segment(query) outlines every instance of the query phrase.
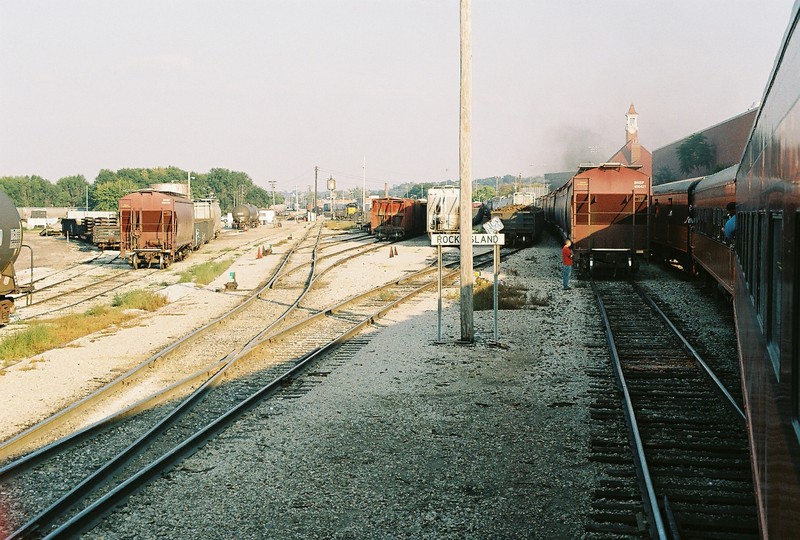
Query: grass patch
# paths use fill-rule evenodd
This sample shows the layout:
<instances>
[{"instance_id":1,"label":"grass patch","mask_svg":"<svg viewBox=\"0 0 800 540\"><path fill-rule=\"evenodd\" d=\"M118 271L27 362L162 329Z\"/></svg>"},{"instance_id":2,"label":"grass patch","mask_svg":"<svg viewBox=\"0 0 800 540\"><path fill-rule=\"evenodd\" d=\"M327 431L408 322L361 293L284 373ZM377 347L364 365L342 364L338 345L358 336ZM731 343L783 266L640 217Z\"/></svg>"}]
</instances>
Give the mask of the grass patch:
<instances>
[{"instance_id":1,"label":"grass patch","mask_svg":"<svg viewBox=\"0 0 800 540\"><path fill-rule=\"evenodd\" d=\"M3 367L17 360L29 357L66 344L79 338L127 321L137 316L125 310L138 309L152 311L166 304L168 300L163 295L141 290L115 295L111 306L103 305L93 307L81 314L74 314L25 325L24 329L0 341L0 356L3 360Z\"/></svg>"},{"instance_id":2,"label":"grass patch","mask_svg":"<svg viewBox=\"0 0 800 540\"><path fill-rule=\"evenodd\" d=\"M233 263L233 259L225 259L217 262L211 261L198 265L193 266L180 274L179 283L186 283L193 282L199 285L207 285L227 270Z\"/></svg>"},{"instance_id":3,"label":"grass patch","mask_svg":"<svg viewBox=\"0 0 800 540\"><path fill-rule=\"evenodd\" d=\"M113 298L111 306L115 308L128 309L136 309L148 311L154 311L168 303L167 299L164 295L141 289L131 291L117 294ZM86 312L90 312L97 308L93 308ZM104 309L108 312L108 307Z\"/></svg>"},{"instance_id":4,"label":"grass patch","mask_svg":"<svg viewBox=\"0 0 800 540\"><path fill-rule=\"evenodd\" d=\"M356 223L352 221L340 220L325 220L325 227L334 230L347 230L352 229L357 227Z\"/></svg>"},{"instance_id":5,"label":"grass patch","mask_svg":"<svg viewBox=\"0 0 800 540\"><path fill-rule=\"evenodd\" d=\"M511 310L522 309L528 304L527 289L521 286L511 286L500 283L498 285L498 310ZM494 300L493 296L494 292L493 281L477 278L473 290L473 309L476 311L493 310L494 306Z\"/></svg>"}]
</instances>

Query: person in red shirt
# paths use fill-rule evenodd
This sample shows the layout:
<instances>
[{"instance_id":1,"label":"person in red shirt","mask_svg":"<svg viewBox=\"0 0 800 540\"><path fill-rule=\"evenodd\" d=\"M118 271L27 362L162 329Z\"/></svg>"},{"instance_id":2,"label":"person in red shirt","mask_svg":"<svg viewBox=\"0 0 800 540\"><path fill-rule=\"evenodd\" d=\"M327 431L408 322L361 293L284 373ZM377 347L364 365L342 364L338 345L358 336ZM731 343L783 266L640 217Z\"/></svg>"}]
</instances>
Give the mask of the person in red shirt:
<instances>
[{"instance_id":1,"label":"person in red shirt","mask_svg":"<svg viewBox=\"0 0 800 540\"><path fill-rule=\"evenodd\" d=\"M566 239L563 247L562 248L563 274L563 290L570 290L569 281L573 263L573 258L572 243L570 239Z\"/></svg>"}]
</instances>

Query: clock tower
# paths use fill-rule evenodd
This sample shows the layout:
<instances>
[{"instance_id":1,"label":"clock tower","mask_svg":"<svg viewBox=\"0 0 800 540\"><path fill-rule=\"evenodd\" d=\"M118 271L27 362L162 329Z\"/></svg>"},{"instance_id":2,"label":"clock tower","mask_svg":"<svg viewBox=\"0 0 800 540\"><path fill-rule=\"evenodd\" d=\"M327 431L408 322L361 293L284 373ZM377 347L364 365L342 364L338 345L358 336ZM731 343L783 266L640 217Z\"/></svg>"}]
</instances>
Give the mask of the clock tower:
<instances>
[{"instance_id":1,"label":"clock tower","mask_svg":"<svg viewBox=\"0 0 800 540\"><path fill-rule=\"evenodd\" d=\"M638 144L638 113L636 112L633 104L631 104L628 112L626 115L626 143Z\"/></svg>"}]
</instances>

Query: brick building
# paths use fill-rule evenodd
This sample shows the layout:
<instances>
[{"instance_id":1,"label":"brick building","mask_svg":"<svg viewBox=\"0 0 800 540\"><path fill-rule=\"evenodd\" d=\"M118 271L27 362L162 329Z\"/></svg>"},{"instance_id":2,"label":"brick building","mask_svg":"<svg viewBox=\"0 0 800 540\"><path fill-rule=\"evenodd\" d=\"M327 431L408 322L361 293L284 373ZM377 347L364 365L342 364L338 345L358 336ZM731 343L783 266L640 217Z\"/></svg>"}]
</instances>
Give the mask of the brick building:
<instances>
[{"instance_id":1,"label":"brick building","mask_svg":"<svg viewBox=\"0 0 800 540\"><path fill-rule=\"evenodd\" d=\"M744 113L698 132L703 135L712 148L712 159L711 166L706 170L695 170L690 173L691 177L709 174L739 163L749 136L758 111L758 107L754 107ZM686 140L688 136L655 150L653 154L654 185L674 180L682 179L687 176L681 170L678 155L678 149Z\"/></svg>"}]
</instances>

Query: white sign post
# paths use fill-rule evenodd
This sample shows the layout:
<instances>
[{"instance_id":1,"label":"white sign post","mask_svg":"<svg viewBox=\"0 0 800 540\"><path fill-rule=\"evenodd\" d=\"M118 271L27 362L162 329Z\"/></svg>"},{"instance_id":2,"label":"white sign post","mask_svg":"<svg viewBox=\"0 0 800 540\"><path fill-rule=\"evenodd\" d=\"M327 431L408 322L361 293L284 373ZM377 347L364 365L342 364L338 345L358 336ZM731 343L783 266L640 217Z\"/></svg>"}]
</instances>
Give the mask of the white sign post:
<instances>
[{"instance_id":1,"label":"white sign post","mask_svg":"<svg viewBox=\"0 0 800 540\"><path fill-rule=\"evenodd\" d=\"M496 344L499 340L498 325L498 280L500 268L499 261L499 247L504 244L504 235L497 232L504 227L498 219L499 227L491 221L483 226L488 231L492 231L488 234L471 234L472 246L492 246L494 259L493 263L494 279L494 289L493 293L494 305L494 337ZM438 305L437 328L437 343L441 343L442 293L442 246L461 246L461 235L457 233L451 234L431 234L431 245L437 246L438 276ZM491 223L492 227L488 227Z\"/></svg>"}]
</instances>

